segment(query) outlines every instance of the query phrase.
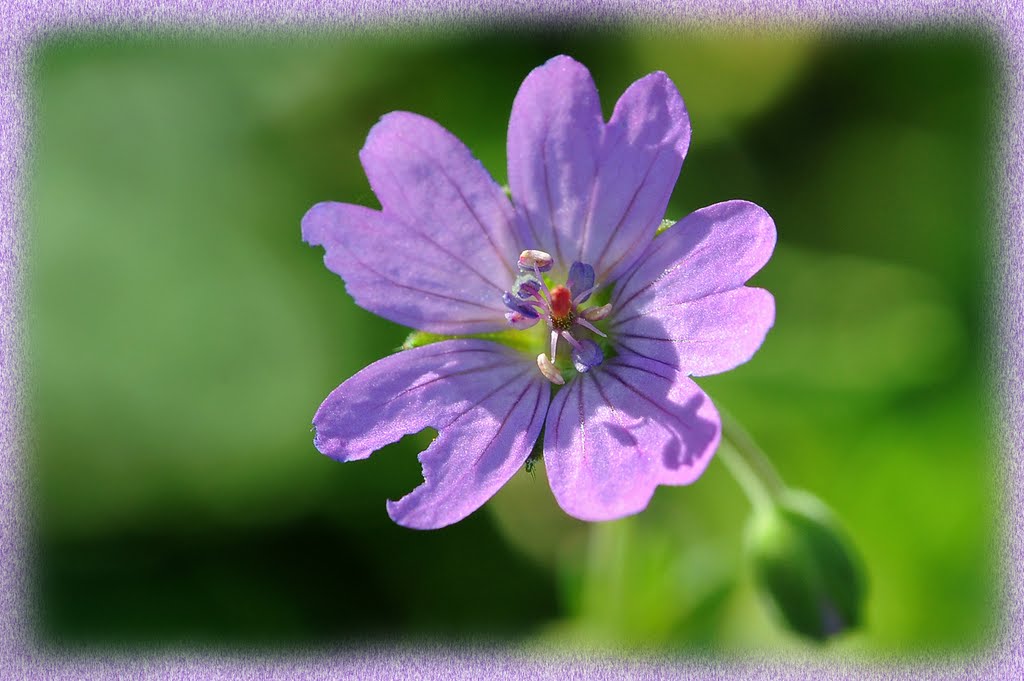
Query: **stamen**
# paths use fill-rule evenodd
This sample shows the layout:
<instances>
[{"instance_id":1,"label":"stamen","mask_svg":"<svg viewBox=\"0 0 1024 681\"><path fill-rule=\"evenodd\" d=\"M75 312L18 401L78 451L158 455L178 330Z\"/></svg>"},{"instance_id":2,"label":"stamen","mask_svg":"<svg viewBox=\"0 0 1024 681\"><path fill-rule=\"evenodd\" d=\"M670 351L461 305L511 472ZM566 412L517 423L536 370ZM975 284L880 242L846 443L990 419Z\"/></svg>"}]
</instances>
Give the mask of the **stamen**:
<instances>
[{"instance_id":1,"label":"stamen","mask_svg":"<svg viewBox=\"0 0 1024 681\"><path fill-rule=\"evenodd\" d=\"M586 301L594 291L595 291L602 285L596 284L577 296L573 300L574 304L579 304Z\"/></svg>"},{"instance_id":2,"label":"stamen","mask_svg":"<svg viewBox=\"0 0 1024 681\"><path fill-rule=\"evenodd\" d=\"M556 385L564 385L565 381L561 373L544 353L540 353L537 358L537 364L543 376Z\"/></svg>"},{"instance_id":3,"label":"stamen","mask_svg":"<svg viewBox=\"0 0 1024 681\"><path fill-rule=\"evenodd\" d=\"M527 317L539 317L538 312L533 309L529 303L520 299L509 292L505 291L502 298L503 302L511 311L519 313Z\"/></svg>"},{"instance_id":4,"label":"stamen","mask_svg":"<svg viewBox=\"0 0 1024 681\"><path fill-rule=\"evenodd\" d=\"M602 306L589 308L581 312L581 316L587 320L592 321L599 321L607 317L610 313L612 309L611 303Z\"/></svg>"},{"instance_id":5,"label":"stamen","mask_svg":"<svg viewBox=\"0 0 1024 681\"><path fill-rule=\"evenodd\" d=\"M580 351L581 347L580 342L575 339L568 331L562 331L561 336L567 340L573 348Z\"/></svg>"},{"instance_id":6,"label":"stamen","mask_svg":"<svg viewBox=\"0 0 1024 681\"><path fill-rule=\"evenodd\" d=\"M538 293L533 295L533 300L527 301L528 303L536 306L546 313L549 308L549 304L547 300L543 296Z\"/></svg>"},{"instance_id":7,"label":"stamen","mask_svg":"<svg viewBox=\"0 0 1024 681\"><path fill-rule=\"evenodd\" d=\"M588 322L587 320L582 317L579 317L575 320L578 324L604 338L607 338L607 335Z\"/></svg>"},{"instance_id":8,"label":"stamen","mask_svg":"<svg viewBox=\"0 0 1024 681\"><path fill-rule=\"evenodd\" d=\"M572 264L564 285L549 286L541 273L550 270L554 264L551 256L542 251L526 250L519 257L520 272L510 290L503 293L503 303L510 309L504 316L511 327L518 330L530 329L543 319L550 332L550 353L537 355L537 365L546 379L557 385L562 385L566 382L556 364L559 338L563 338L571 347L570 355L577 372L584 373L603 362L604 355L600 346L591 338L579 339L573 334L577 324L584 331L575 331L576 335L587 332L603 338L608 336L593 324L611 315L612 306L608 304L580 310L576 307L587 300L600 287L595 282L595 272L592 266L577 261Z\"/></svg>"},{"instance_id":9,"label":"stamen","mask_svg":"<svg viewBox=\"0 0 1024 681\"><path fill-rule=\"evenodd\" d=\"M541 272L547 272L553 267L553 257L544 251L530 249L522 251L518 260L518 265L521 270L526 271L537 269Z\"/></svg>"},{"instance_id":10,"label":"stamen","mask_svg":"<svg viewBox=\"0 0 1024 681\"><path fill-rule=\"evenodd\" d=\"M540 316L529 317L517 311L511 311L504 314L509 324L509 325L518 330L524 330L532 327L540 321Z\"/></svg>"},{"instance_id":11,"label":"stamen","mask_svg":"<svg viewBox=\"0 0 1024 681\"><path fill-rule=\"evenodd\" d=\"M567 278L566 285L575 295L574 302L580 303L588 299L595 288L595 272L592 266L576 261L571 266Z\"/></svg>"},{"instance_id":12,"label":"stamen","mask_svg":"<svg viewBox=\"0 0 1024 681\"><path fill-rule=\"evenodd\" d=\"M541 278L531 273L523 273L518 276L513 285L511 292L521 299L525 299L537 295L544 285Z\"/></svg>"},{"instance_id":13,"label":"stamen","mask_svg":"<svg viewBox=\"0 0 1024 681\"><path fill-rule=\"evenodd\" d=\"M551 295L544 278L539 275L541 271L535 264L534 269L534 273L538 280L540 280L544 296L543 296L546 303L550 304Z\"/></svg>"}]
</instances>

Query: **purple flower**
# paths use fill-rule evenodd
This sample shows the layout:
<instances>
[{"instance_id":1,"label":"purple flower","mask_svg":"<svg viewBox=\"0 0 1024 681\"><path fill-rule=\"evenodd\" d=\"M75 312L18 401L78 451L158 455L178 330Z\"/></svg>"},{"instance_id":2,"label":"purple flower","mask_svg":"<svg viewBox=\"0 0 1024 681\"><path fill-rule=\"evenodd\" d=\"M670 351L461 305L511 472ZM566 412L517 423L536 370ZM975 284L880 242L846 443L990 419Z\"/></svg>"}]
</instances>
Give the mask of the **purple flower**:
<instances>
[{"instance_id":1,"label":"purple flower","mask_svg":"<svg viewBox=\"0 0 1024 681\"><path fill-rule=\"evenodd\" d=\"M690 122L681 97L665 73L653 73L630 85L606 124L590 73L573 59L559 55L529 74L515 98L508 130L508 180L514 204L463 144L435 122L405 111L387 114L371 130L359 157L383 210L339 203L318 203L302 218L303 239L326 248L325 265L341 276L357 304L394 322L430 333L473 337L444 340L394 354L365 368L331 392L314 416L316 448L342 462L361 459L406 435L433 426L439 435L420 456L425 482L387 509L394 522L413 528L438 528L459 521L481 506L522 467L542 431L545 467L556 500L567 513L584 520L609 520L642 511L658 485L686 485L701 476L720 440L720 417L708 397L688 376L721 373L750 359L774 321L774 299L767 291L743 285L769 259L775 243L775 224L760 206L731 200L698 210L655 238L689 143Z\"/></svg>"}]
</instances>

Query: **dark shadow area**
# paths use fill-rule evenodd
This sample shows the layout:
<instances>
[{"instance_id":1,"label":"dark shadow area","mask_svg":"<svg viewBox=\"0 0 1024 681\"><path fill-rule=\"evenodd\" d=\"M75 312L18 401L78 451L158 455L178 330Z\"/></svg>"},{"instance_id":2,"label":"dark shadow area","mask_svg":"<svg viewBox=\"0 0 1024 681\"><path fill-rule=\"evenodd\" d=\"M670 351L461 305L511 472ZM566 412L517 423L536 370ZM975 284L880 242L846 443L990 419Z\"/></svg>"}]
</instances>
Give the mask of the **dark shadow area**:
<instances>
[{"instance_id":1,"label":"dark shadow area","mask_svg":"<svg viewBox=\"0 0 1024 681\"><path fill-rule=\"evenodd\" d=\"M485 514L477 513L449 529L421 533L391 525L379 498L378 513L367 513L362 531L342 528L332 519L313 517L291 524L250 532L211 527L204 533L186 534L134 532L82 541L47 543L38 550L38 611L43 642L59 646L83 644L118 645L337 645L396 638L494 640L512 641L540 621L556 616L556 593L541 570L507 548ZM516 579L497 579L512 572Z\"/></svg>"}]
</instances>

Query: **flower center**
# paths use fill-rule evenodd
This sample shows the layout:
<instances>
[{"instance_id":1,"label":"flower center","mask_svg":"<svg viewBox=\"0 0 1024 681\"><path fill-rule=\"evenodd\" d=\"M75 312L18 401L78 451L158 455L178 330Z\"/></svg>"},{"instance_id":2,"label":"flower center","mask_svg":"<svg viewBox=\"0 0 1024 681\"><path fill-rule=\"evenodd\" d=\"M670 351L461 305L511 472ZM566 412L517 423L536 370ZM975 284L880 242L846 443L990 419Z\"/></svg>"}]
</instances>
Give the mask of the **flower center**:
<instances>
[{"instance_id":1,"label":"flower center","mask_svg":"<svg viewBox=\"0 0 1024 681\"><path fill-rule=\"evenodd\" d=\"M566 330L570 329L574 322L574 316L572 313L572 303L570 290L565 286L558 285L550 290L550 314L552 323L554 327L562 330Z\"/></svg>"},{"instance_id":2,"label":"flower center","mask_svg":"<svg viewBox=\"0 0 1024 681\"><path fill-rule=\"evenodd\" d=\"M603 351L588 335L606 336L591 323L606 318L612 309L610 305L580 309L580 305L587 301L599 285L595 285L595 272L591 265L575 261L570 268L565 284L549 287L541 273L551 270L553 263L551 256L543 251L527 250L520 255L518 263L520 272L511 289L503 293L503 303L511 310L504 315L514 329L525 330L543 320L550 330L550 354L541 353L537 358L538 366L542 374L553 383L561 385L565 382L561 372L555 365L559 338L564 339L571 348L572 363L578 372L586 372L603 362Z\"/></svg>"}]
</instances>

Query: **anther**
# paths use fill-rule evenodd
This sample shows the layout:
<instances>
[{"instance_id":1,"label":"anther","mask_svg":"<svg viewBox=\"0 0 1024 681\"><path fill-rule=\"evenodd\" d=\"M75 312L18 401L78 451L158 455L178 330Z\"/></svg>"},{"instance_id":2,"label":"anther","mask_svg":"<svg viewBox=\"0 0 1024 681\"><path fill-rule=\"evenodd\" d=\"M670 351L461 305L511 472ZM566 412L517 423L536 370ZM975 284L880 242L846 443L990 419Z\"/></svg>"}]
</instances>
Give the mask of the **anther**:
<instances>
[{"instance_id":1,"label":"anther","mask_svg":"<svg viewBox=\"0 0 1024 681\"><path fill-rule=\"evenodd\" d=\"M538 277L531 273L523 273L518 276L513 285L511 292L516 296L524 300L530 298L536 297L543 287L543 282Z\"/></svg>"},{"instance_id":2,"label":"anther","mask_svg":"<svg viewBox=\"0 0 1024 681\"><path fill-rule=\"evenodd\" d=\"M516 312L526 317L538 318L539 314L529 303L521 299L509 292L505 291L502 298L503 302L511 311Z\"/></svg>"},{"instance_id":3,"label":"anther","mask_svg":"<svg viewBox=\"0 0 1024 681\"><path fill-rule=\"evenodd\" d=\"M537 356L537 364L543 376L556 385L564 385L565 381L561 373L543 352Z\"/></svg>"},{"instance_id":4,"label":"anther","mask_svg":"<svg viewBox=\"0 0 1024 681\"><path fill-rule=\"evenodd\" d=\"M578 346L572 353L572 359L577 372L584 373L603 362L603 353L599 346L593 340L585 339L579 342Z\"/></svg>"},{"instance_id":5,"label":"anther","mask_svg":"<svg viewBox=\"0 0 1024 681\"><path fill-rule=\"evenodd\" d=\"M544 251L532 250L524 250L520 255L518 261L519 268L524 271L532 271L536 269L541 272L547 272L553 267L553 257Z\"/></svg>"},{"instance_id":6,"label":"anther","mask_svg":"<svg viewBox=\"0 0 1024 681\"><path fill-rule=\"evenodd\" d=\"M607 304L602 306L588 308L581 312L581 316L588 321L599 321L605 319L610 313L612 309L612 304Z\"/></svg>"},{"instance_id":7,"label":"anther","mask_svg":"<svg viewBox=\"0 0 1024 681\"><path fill-rule=\"evenodd\" d=\"M518 330L524 330L530 328L540 321L540 317L538 316L529 317L517 311L512 311L505 313L505 317L511 327Z\"/></svg>"},{"instance_id":8,"label":"anther","mask_svg":"<svg viewBox=\"0 0 1024 681\"><path fill-rule=\"evenodd\" d=\"M585 302L596 287L595 284L595 272L593 266L577 261L571 265L567 278L566 285L575 296L573 303L579 303Z\"/></svg>"}]
</instances>

